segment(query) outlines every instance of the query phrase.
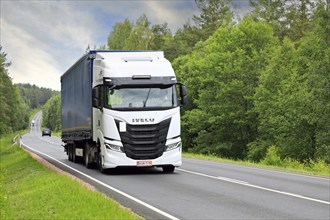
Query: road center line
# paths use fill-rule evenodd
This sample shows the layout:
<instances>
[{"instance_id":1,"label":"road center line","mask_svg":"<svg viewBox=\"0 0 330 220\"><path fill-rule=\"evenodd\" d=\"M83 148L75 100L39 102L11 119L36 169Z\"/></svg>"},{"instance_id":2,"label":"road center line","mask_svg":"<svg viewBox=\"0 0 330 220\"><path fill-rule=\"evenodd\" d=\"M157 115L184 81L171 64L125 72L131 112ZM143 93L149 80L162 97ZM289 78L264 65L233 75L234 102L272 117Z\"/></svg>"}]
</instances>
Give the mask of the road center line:
<instances>
[{"instance_id":1,"label":"road center line","mask_svg":"<svg viewBox=\"0 0 330 220\"><path fill-rule=\"evenodd\" d=\"M51 141L41 137L39 137L37 138L43 141L47 142L54 145L58 145L61 146L61 144Z\"/></svg>"},{"instance_id":2,"label":"road center line","mask_svg":"<svg viewBox=\"0 0 330 220\"><path fill-rule=\"evenodd\" d=\"M205 174L197 172L187 170L179 168L176 169L187 173L188 173L205 177L228 182L246 186L254 188L272 192L289 196L307 200L325 204L330 205L330 202L312 198L296 194L286 192L272 189L255 185L251 184L247 182L242 181L228 178L224 177L218 177Z\"/></svg>"},{"instance_id":3,"label":"road center line","mask_svg":"<svg viewBox=\"0 0 330 220\"><path fill-rule=\"evenodd\" d=\"M179 220L178 218L171 215L155 207L136 198L117 189L100 181L66 164L46 154L36 150L32 148L25 144L21 141L22 146L23 146L34 152L49 158L72 170L76 172L105 187L123 196L136 202L141 205L145 206L145 207L150 209L158 213L159 214L163 215L163 216L173 220Z\"/></svg>"}]
</instances>

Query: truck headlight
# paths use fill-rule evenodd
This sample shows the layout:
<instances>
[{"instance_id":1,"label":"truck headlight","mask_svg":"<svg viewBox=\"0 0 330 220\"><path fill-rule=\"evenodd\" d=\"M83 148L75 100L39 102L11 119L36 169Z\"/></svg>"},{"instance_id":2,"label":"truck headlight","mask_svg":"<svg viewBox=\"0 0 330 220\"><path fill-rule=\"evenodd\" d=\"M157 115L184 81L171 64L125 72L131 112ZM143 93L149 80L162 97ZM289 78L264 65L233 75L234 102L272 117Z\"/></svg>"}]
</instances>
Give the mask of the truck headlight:
<instances>
[{"instance_id":1,"label":"truck headlight","mask_svg":"<svg viewBox=\"0 0 330 220\"><path fill-rule=\"evenodd\" d=\"M105 145L107 149L119 152L123 152L123 147L118 145L110 144L106 143L108 144L105 144Z\"/></svg>"},{"instance_id":2,"label":"truck headlight","mask_svg":"<svg viewBox=\"0 0 330 220\"><path fill-rule=\"evenodd\" d=\"M166 146L166 151L168 151L173 150L177 148L181 148L182 145L181 140L180 142L174 143Z\"/></svg>"}]
</instances>

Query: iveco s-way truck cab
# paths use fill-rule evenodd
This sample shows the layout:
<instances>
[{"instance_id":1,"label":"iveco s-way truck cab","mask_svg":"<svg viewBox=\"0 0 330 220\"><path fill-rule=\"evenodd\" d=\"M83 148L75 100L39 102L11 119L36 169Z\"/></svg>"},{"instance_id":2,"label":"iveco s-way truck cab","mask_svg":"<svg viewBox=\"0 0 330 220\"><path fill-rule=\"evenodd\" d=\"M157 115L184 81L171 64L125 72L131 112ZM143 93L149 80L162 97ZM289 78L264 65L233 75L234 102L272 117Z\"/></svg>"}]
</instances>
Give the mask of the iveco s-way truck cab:
<instances>
[{"instance_id":1,"label":"iveco s-way truck cab","mask_svg":"<svg viewBox=\"0 0 330 220\"><path fill-rule=\"evenodd\" d=\"M165 172L173 172L175 168L182 164L181 154L182 148L180 134L180 108L187 103L186 87L178 82L173 69L169 61L164 58L164 53L160 51L91 51L80 59L61 76L62 117L62 139L64 143L64 147L70 161L76 162L78 158L82 158L88 169L94 163L102 173L107 168L126 167L162 167Z\"/></svg>"}]
</instances>

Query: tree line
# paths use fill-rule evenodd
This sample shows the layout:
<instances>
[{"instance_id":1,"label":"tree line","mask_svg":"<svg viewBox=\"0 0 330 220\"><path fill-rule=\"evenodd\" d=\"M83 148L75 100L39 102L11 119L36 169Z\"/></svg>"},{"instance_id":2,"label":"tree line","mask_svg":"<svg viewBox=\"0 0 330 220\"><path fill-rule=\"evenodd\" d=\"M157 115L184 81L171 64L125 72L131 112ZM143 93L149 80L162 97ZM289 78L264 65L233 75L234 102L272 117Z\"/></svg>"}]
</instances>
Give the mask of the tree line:
<instances>
[{"instance_id":1,"label":"tree line","mask_svg":"<svg viewBox=\"0 0 330 220\"><path fill-rule=\"evenodd\" d=\"M35 85L25 84L13 84L12 80L9 75L8 68L11 64L11 62L7 61L7 54L2 51L2 47L0 45L0 113L0 136L13 132L21 130L28 128L30 123L29 118L31 110L36 108L40 108L53 96L60 93L58 91L54 91L50 89L46 88L41 88Z\"/></svg>"},{"instance_id":2,"label":"tree line","mask_svg":"<svg viewBox=\"0 0 330 220\"><path fill-rule=\"evenodd\" d=\"M39 108L45 105L45 104L51 97L59 94L59 92L51 89L42 87L37 87L39 86L24 83L20 83L15 85L19 88L20 94L22 97L26 102L32 109Z\"/></svg>"},{"instance_id":3,"label":"tree line","mask_svg":"<svg viewBox=\"0 0 330 220\"><path fill-rule=\"evenodd\" d=\"M8 68L11 64L11 62L7 62L6 53L2 51L2 47L0 45L0 107L0 137L5 134L15 131L24 129L28 126L29 122L29 114L28 116L29 106L20 95L17 87L13 85L12 80L8 74Z\"/></svg>"}]
</instances>

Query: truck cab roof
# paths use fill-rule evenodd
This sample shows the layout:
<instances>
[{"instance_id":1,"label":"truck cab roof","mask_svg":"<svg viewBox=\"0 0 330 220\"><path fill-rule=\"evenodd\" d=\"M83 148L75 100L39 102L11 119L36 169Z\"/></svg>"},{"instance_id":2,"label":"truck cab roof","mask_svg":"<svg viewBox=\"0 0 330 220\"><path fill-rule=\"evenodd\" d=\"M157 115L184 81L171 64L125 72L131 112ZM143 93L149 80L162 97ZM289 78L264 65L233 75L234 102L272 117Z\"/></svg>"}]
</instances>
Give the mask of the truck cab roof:
<instances>
[{"instance_id":1,"label":"truck cab roof","mask_svg":"<svg viewBox=\"0 0 330 220\"><path fill-rule=\"evenodd\" d=\"M175 76L174 71L169 61L164 58L164 53L161 51L91 51L90 55L94 58L94 69L97 74L98 70L103 73L103 77L131 77L139 75L148 75L154 77Z\"/></svg>"}]
</instances>

